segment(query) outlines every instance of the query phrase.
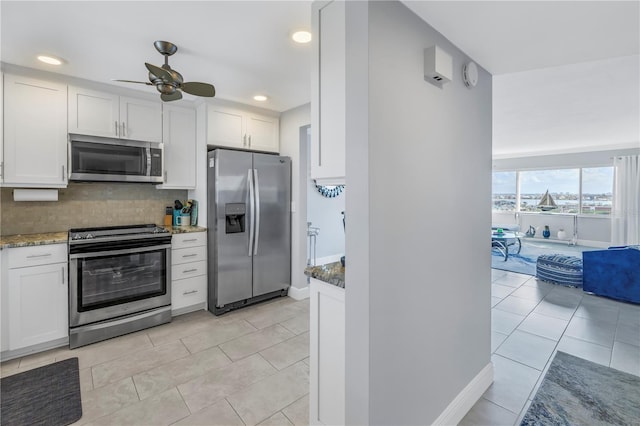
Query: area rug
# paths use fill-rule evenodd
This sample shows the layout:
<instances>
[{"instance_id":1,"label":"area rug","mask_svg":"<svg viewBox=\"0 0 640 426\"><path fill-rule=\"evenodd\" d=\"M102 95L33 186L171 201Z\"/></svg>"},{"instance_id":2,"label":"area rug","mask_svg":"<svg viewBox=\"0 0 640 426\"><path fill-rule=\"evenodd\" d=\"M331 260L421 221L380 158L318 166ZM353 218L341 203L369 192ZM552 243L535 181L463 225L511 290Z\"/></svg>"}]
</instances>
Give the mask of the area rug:
<instances>
[{"instance_id":1,"label":"area rug","mask_svg":"<svg viewBox=\"0 0 640 426\"><path fill-rule=\"evenodd\" d=\"M637 425L640 421L640 377L597 364L562 352L557 352L543 381L522 421L520 426L539 425Z\"/></svg>"},{"instance_id":2,"label":"area rug","mask_svg":"<svg viewBox=\"0 0 640 426\"><path fill-rule=\"evenodd\" d=\"M491 267L497 269L529 275L536 275L536 265L537 255L531 256L524 255L522 250L520 254L509 254L507 260L505 261L503 256L496 250L492 250Z\"/></svg>"},{"instance_id":3,"label":"area rug","mask_svg":"<svg viewBox=\"0 0 640 426\"><path fill-rule=\"evenodd\" d=\"M582 258L582 252L588 250L596 250L599 248L583 246L571 246L564 244L522 238L522 246L519 254L509 253L508 259L505 261L503 256L495 249L491 249L491 268L536 276L536 262L539 255L544 254L563 254Z\"/></svg>"},{"instance_id":4,"label":"area rug","mask_svg":"<svg viewBox=\"0 0 640 426\"><path fill-rule=\"evenodd\" d=\"M0 409L0 422L3 426L20 425L69 425L81 418L82 413L78 361L78 357L65 360L0 379L1 398Z\"/></svg>"}]
</instances>

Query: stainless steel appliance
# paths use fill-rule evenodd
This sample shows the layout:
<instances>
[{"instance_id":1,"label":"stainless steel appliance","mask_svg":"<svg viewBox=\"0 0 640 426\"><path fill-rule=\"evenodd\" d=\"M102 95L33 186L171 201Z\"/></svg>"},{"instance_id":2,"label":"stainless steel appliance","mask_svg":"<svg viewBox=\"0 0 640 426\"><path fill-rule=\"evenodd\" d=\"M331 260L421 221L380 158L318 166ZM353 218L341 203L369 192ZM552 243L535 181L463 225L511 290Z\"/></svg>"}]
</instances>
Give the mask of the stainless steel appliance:
<instances>
[{"instance_id":1,"label":"stainless steel appliance","mask_svg":"<svg viewBox=\"0 0 640 426\"><path fill-rule=\"evenodd\" d=\"M68 179L78 181L110 181L163 183L163 143L156 143L130 140L105 138L90 136L70 134L70 146L69 153L70 175Z\"/></svg>"},{"instance_id":2,"label":"stainless steel appliance","mask_svg":"<svg viewBox=\"0 0 640 426\"><path fill-rule=\"evenodd\" d=\"M291 282L290 202L291 163L289 158L275 155L218 149L208 152L208 224L210 231L208 237L209 278L208 307L211 312L218 315L233 309L274 297L286 295Z\"/></svg>"},{"instance_id":3,"label":"stainless steel appliance","mask_svg":"<svg viewBox=\"0 0 640 426\"><path fill-rule=\"evenodd\" d=\"M69 231L69 331L70 349L171 321L171 235L167 230L151 225L73 229Z\"/></svg>"}]
</instances>

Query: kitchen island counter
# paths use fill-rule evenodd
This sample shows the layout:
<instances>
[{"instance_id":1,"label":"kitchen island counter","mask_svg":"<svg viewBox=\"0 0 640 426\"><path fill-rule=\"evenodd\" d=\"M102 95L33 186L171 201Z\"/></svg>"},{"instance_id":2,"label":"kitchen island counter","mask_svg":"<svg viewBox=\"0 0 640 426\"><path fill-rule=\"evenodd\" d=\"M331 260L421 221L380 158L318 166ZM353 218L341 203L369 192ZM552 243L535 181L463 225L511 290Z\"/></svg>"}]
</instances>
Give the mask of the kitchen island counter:
<instances>
[{"instance_id":1,"label":"kitchen island counter","mask_svg":"<svg viewBox=\"0 0 640 426\"><path fill-rule=\"evenodd\" d=\"M307 267L304 272L307 276L341 288L345 288L345 269L339 261L321 265Z\"/></svg>"},{"instance_id":2,"label":"kitchen island counter","mask_svg":"<svg viewBox=\"0 0 640 426\"><path fill-rule=\"evenodd\" d=\"M20 234L0 236L0 249L21 247L45 245L50 244L56 244L67 243L68 239L68 232L54 232L52 233Z\"/></svg>"}]
</instances>

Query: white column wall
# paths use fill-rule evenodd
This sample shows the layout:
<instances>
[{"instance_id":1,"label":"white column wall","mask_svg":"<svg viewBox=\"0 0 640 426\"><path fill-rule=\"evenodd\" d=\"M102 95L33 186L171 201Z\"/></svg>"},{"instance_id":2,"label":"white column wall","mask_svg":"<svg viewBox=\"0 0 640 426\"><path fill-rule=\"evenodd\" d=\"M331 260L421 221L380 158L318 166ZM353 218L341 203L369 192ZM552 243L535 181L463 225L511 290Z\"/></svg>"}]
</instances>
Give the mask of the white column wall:
<instances>
[{"instance_id":1,"label":"white column wall","mask_svg":"<svg viewBox=\"0 0 640 426\"><path fill-rule=\"evenodd\" d=\"M291 157L292 163L292 205L293 209L291 226L292 246L292 262L291 269L293 290L290 295L303 294L308 295L308 287L304 270L306 266L306 222L307 212L306 205L307 201L306 160L306 152L301 152L301 137L306 142L306 131L303 127L310 125L310 104L306 104L299 107L283 112L280 117L280 154ZM306 290L306 294L301 292L294 289Z\"/></svg>"},{"instance_id":2,"label":"white column wall","mask_svg":"<svg viewBox=\"0 0 640 426\"><path fill-rule=\"evenodd\" d=\"M431 424L490 362L490 250L486 236L491 223L491 76L480 68L478 86L469 90L461 80L461 70L468 57L399 2L351 2L347 9L347 159L347 203L346 336L346 424ZM423 49L436 44L453 57L454 80L441 89L423 80Z\"/></svg>"}]
</instances>

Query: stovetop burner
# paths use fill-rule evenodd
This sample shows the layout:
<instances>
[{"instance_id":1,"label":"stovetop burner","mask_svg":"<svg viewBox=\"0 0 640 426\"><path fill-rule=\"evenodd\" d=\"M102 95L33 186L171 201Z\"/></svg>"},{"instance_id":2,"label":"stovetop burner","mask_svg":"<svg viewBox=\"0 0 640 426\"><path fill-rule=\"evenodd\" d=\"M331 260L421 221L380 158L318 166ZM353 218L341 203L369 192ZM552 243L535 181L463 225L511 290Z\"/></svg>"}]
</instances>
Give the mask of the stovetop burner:
<instances>
[{"instance_id":1,"label":"stovetop burner","mask_svg":"<svg viewBox=\"0 0 640 426\"><path fill-rule=\"evenodd\" d=\"M117 237L127 237L136 238L136 236L145 237L151 236L155 234L160 235L165 234L169 234L169 231L154 224L145 224L141 225L129 225L104 227L82 228L74 228L69 230L69 241L90 240Z\"/></svg>"}]
</instances>

